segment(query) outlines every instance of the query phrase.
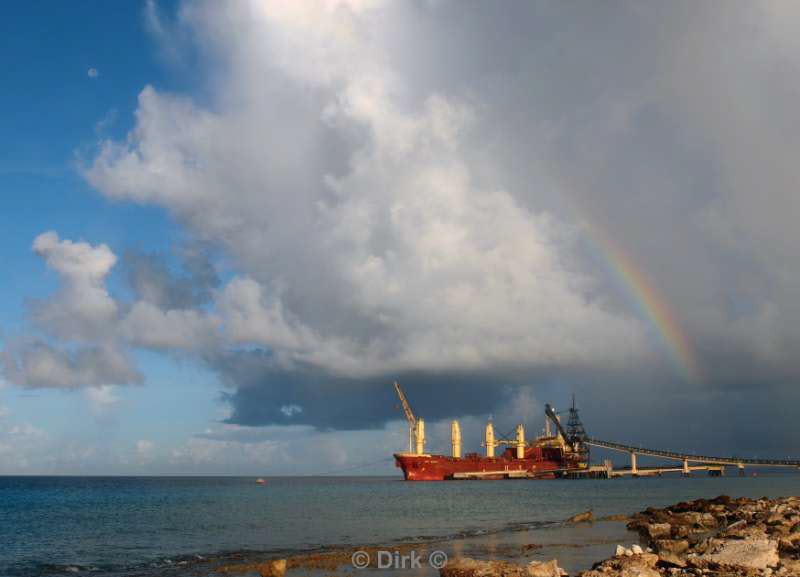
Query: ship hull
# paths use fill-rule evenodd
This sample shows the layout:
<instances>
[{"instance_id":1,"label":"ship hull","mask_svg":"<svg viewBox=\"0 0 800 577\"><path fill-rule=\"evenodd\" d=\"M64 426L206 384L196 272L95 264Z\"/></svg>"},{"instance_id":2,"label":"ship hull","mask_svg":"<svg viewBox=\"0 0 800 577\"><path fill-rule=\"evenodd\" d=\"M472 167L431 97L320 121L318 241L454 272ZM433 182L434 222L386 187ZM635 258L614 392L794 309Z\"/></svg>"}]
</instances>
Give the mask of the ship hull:
<instances>
[{"instance_id":1,"label":"ship hull","mask_svg":"<svg viewBox=\"0 0 800 577\"><path fill-rule=\"evenodd\" d=\"M554 478L565 466L559 451L528 450L524 458L514 458L506 455L499 457L482 457L473 455L463 458L457 458L441 455L420 455L408 453L399 453L394 455L396 464L403 472L405 479L411 481L436 481L466 479L502 479L525 478Z\"/></svg>"}]
</instances>

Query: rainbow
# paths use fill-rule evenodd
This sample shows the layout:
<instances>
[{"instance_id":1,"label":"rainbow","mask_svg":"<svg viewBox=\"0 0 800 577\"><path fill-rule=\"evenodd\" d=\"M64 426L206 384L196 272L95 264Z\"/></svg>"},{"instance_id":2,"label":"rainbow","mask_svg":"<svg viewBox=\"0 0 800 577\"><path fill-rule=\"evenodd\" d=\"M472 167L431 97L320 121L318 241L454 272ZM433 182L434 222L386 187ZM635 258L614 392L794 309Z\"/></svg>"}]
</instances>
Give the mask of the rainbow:
<instances>
[{"instance_id":1,"label":"rainbow","mask_svg":"<svg viewBox=\"0 0 800 577\"><path fill-rule=\"evenodd\" d=\"M599 229L587 223L587 228L607 267L637 307L641 315L646 318L657 334L681 376L690 382L698 382L701 378L700 368L689 342L667 300L663 297L620 245L614 242L612 238Z\"/></svg>"}]
</instances>

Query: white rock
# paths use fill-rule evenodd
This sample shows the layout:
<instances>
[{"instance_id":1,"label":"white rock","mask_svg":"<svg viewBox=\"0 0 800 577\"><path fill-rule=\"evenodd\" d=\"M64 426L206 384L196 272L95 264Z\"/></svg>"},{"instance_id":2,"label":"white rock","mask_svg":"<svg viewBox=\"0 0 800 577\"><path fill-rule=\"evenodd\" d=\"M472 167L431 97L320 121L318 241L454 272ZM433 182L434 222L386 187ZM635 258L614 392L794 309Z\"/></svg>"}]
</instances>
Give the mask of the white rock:
<instances>
[{"instance_id":1,"label":"white rock","mask_svg":"<svg viewBox=\"0 0 800 577\"><path fill-rule=\"evenodd\" d=\"M631 548L633 554L635 555L639 555L643 554L643 551L641 547L637 544L633 544Z\"/></svg>"},{"instance_id":2,"label":"white rock","mask_svg":"<svg viewBox=\"0 0 800 577\"><path fill-rule=\"evenodd\" d=\"M702 555L699 559L723 565L764 570L768 567L774 567L778 565L779 561L777 542L765 539L758 540L731 540L725 541L716 553Z\"/></svg>"},{"instance_id":3,"label":"white rock","mask_svg":"<svg viewBox=\"0 0 800 577\"><path fill-rule=\"evenodd\" d=\"M625 550L621 545L617 545L616 548L615 552L615 556L622 556L625 554Z\"/></svg>"},{"instance_id":4,"label":"white rock","mask_svg":"<svg viewBox=\"0 0 800 577\"><path fill-rule=\"evenodd\" d=\"M627 556L633 556L633 552L629 549L625 549L624 551L624 555Z\"/></svg>"}]
</instances>

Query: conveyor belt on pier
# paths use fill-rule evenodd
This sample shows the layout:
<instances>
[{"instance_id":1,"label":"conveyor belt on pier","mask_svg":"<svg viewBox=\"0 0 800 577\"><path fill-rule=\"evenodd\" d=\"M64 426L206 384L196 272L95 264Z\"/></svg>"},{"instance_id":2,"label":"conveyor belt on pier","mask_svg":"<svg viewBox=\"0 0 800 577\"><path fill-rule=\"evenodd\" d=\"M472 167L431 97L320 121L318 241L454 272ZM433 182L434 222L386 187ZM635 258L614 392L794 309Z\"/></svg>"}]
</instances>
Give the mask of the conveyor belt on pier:
<instances>
[{"instance_id":1,"label":"conveyor belt on pier","mask_svg":"<svg viewBox=\"0 0 800 577\"><path fill-rule=\"evenodd\" d=\"M638 455L650 456L681 461L696 462L711 464L762 466L800 467L800 460L759 459L732 457L725 457L697 455L645 448L591 438L586 438L585 443L592 446L629 453L634 453Z\"/></svg>"}]
</instances>

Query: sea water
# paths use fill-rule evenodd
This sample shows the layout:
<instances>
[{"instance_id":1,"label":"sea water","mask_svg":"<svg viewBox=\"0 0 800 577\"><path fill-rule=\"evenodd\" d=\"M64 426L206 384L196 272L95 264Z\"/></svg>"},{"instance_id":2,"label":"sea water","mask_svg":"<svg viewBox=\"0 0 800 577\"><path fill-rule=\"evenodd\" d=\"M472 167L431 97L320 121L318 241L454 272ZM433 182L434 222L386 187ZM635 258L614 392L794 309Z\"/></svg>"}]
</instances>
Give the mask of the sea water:
<instances>
[{"instance_id":1,"label":"sea water","mask_svg":"<svg viewBox=\"0 0 800 577\"><path fill-rule=\"evenodd\" d=\"M0 575L9 577L51 575L172 575L176 566L191 566L194 575L203 570L194 560L229 559L241 562L345 546L482 539L491 534L494 543L526 531L569 535L571 530L560 522L574 514L591 508L596 516L635 512L650 506L663 506L679 501L721 495L757 497L800 494L800 474L749 477L673 477L603 480L405 482L395 477L295 477L269 478L263 486L250 477L0 477Z\"/></svg>"}]
</instances>

